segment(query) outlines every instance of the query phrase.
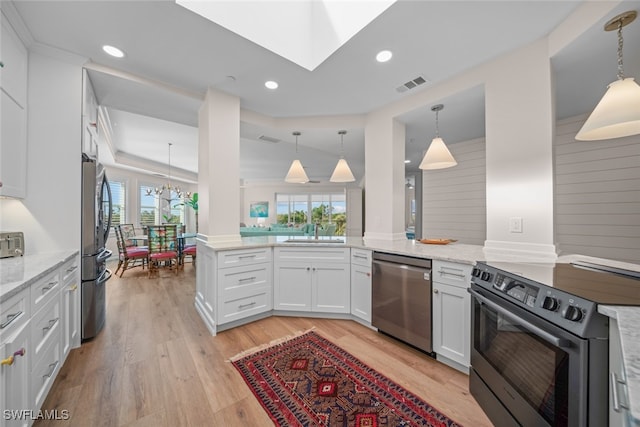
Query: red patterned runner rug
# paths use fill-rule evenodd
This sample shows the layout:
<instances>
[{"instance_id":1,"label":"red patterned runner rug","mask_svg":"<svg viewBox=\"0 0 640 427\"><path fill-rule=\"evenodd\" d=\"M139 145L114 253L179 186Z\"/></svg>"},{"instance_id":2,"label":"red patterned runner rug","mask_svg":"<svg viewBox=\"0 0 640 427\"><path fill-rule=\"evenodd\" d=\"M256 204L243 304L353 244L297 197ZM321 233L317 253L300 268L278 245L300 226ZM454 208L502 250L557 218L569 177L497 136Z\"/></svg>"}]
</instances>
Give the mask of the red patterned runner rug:
<instances>
[{"instance_id":1,"label":"red patterned runner rug","mask_svg":"<svg viewBox=\"0 0 640 427\"><path fill-rule=\"evenodd\" d=\"M344 350L314 332L310 331L298 336L258 350L251 354L242 353L231 360L264 408L277 426L343 426L367 427L390 426L437 426L458 427L460 426L418 397L368 366Z\"/></svg>"}]
</instances>

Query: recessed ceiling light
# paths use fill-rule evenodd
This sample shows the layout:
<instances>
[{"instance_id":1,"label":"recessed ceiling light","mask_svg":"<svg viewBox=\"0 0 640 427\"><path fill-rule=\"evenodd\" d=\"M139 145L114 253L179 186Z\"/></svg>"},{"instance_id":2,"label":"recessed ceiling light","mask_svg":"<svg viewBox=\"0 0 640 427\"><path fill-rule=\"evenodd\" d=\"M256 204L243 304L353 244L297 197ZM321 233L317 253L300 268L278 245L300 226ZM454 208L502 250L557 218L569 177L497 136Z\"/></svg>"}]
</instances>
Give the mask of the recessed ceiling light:
<instances>
[{"instance_id":1,"label":"recessed ceiling light","mask_svg":"<svg viewBox=\"0 0 640 427\"><path fill-rule=\"evenodd\" d=\"M109 45L105 45L102 47L103 51L112 56L117 58L121 58L125 56L124 52L120 49L116 47Z\"/></svg>"},{"instance_id":2,"label":"recessed ceiling light","mask_svg":"<svg viewBox=\"0 0 640 427\"><path fill-rule=\"evenodd\" d=\"M376 60L381 63L389 61L392 57L393 55L391 51L387 50L382 50L384 51L380 51L376 56Z\"/></svg>"},{"instance_id":3,"label":"recessed ceiling light","mask_svg":"<svg viewBox=\"0 0 640 427\"><path fill-rule=\"evenodd\" d=\"M278 83L274 81L266 81L265 84L266 87L270 89L277 89L278 87Z\"/></svg>"}]
</instances>

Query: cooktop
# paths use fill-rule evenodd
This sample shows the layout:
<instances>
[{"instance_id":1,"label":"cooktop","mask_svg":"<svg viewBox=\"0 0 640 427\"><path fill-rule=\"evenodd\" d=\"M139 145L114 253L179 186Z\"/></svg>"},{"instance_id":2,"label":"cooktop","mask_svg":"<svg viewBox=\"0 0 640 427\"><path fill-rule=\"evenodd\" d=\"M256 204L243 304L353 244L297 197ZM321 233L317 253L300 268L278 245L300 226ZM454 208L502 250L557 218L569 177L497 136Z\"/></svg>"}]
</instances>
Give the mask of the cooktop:
<instances>
[{"instance_id":1,"label":"cooktop","mask_svg":"<svg viewBox=\"0 0 640 427\"><path fill-rule=\"evenodd\" d=\"M519 276L602 305L640 306L640 272L619 268L583 261L575 261L570 263L527 263L505 262L483 262L483 264L493 267L511 275Z\"/></svg>"}]
</instances>

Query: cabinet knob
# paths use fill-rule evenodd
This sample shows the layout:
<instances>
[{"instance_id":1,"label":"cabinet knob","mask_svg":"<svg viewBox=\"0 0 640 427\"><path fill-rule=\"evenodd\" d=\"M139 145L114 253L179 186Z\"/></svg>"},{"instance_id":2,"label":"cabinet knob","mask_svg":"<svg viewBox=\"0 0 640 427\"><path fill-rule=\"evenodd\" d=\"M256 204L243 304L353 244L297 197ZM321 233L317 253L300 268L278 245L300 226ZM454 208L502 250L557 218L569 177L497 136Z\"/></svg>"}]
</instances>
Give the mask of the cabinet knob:
<instances>
[{"instance_id":1,"label":"cabinet knob","mask_svg":"<svg viewBox=\"0 0 640 427\"><path fill-rule=\"evenodd\" d=\"M437 289L435 289L433 290L434 294L438 294L439 292L439 290Z\"/></svg>"}]
</instances>

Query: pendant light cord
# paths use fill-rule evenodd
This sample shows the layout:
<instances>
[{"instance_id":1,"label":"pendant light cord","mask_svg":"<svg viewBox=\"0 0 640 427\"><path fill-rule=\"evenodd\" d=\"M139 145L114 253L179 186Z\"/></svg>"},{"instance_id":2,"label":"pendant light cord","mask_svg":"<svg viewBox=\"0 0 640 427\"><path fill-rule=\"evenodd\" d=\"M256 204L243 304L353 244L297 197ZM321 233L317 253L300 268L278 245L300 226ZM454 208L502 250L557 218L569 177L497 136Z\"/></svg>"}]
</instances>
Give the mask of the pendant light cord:
<instances>
[{"instance_id":1,"label":"pendant light cord","mask_svg":"<svg viewBox=\"0 0 640 427\"><path fill-rule=\"evenodd\" d=\"M436 136L438 139L439 135L439 110L436 110Z\"/></svg>"},{"instance_id":2,"label":"pendant light cord","mask_svg":"<svg viewBox=\"0 0 640 427\"><path fill-rule=\"evenodd\" d=\"M621 18L618 22L618 27L617 31L618 39L618 49L617 56L618 68L618 72L617 76L619 80L624 79L623 64L623 39L622 32L623 22Z\"/></svg>"}]
</instances>

